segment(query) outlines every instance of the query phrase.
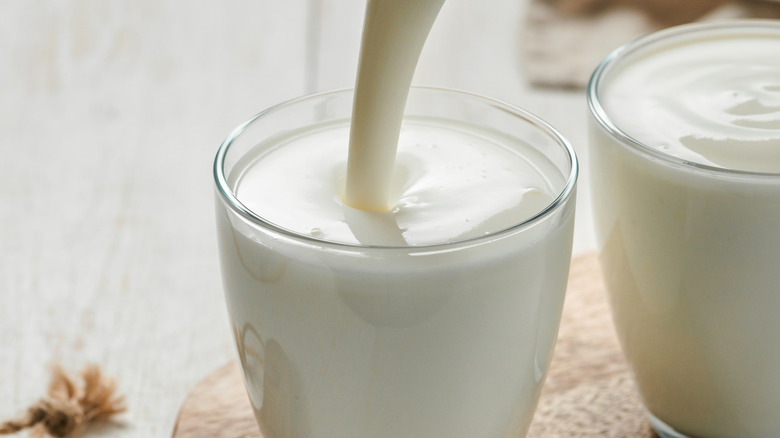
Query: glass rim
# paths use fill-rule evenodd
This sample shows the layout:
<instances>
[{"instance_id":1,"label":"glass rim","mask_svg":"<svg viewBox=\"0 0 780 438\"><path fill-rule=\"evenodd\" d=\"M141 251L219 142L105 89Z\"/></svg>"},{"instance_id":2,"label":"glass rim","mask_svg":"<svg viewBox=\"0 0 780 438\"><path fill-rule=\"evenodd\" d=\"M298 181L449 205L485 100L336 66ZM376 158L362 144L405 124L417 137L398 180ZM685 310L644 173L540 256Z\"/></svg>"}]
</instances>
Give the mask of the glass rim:
<instances>
[{"instance_id":1,"label":"glass rim","mask_svg":"<svg viewBox=\"0 0 780 438\"><path fill-rule=\"evenodd\" d=\"M661 151L629 135L614 123L601 103L599 96L599 88L606 79L605 75L612 69L617 67L628 56L653 47L655 43L663 42L672 38L686 35L696 35L712 31L740 30L754 32L764 30L780 34L780 20L758 19L733 19L708 22L682 24L651 33L624 44L615 49L602 60L591 75L586 90L586 97L591 114L602 128L622 144L640 153L660 159L663 163L724 176L752 177L766 179L780 179L780 172L763 172L726 168L684 159Z\"/></svg>"},{"instance_id":2,"label":"glass rim","mask_svg":"<svg viewBox=\"0 0 780 438\"><path fill-rule=\"evenodd\" d=\"M348 249L419 250L423 251L442 250L486 242L509 234L537 223L561 208L574 193L579 172L579 163L574 149L570 143L556 128L530 112L502 101L475 93L447 88L412 85L412 90L440 92L475 99L512 115L526 122L549 137L564 150L570 166L565 185L551 203L532 216L512 226L491 232L485 235L456 241L419 245L367 245L329 240L303 234L280 226L264 218L247 207L240 201L228 183L224 170L226 156L233 142L253 123L267 116L302 102L353 92L354 88L345 88L308 94L279 103L262 111L233 129L221 144L216 154L213 165L213 175L218 193L223 202L234 212L255 225L301 242L322 246L327 245L336 248Z\"/></svg>"}]
</instances>

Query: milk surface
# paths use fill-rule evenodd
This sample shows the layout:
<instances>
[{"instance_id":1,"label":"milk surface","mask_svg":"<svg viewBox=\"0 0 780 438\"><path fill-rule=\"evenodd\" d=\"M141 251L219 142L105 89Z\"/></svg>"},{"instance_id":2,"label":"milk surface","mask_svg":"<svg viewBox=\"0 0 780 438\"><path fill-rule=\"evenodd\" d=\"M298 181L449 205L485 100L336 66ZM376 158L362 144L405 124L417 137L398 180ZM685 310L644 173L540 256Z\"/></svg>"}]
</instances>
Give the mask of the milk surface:
<instances>
[{"instance_id":1,"label":"milk surface","mask_svg":"<svg viewBox=\"0 0 780 438\"><path fill-rule=\"evenodd\" d=\"M722 168L758 172L780 173L780 58L780 37L775 33L742 33L728 36L706 36L668 46L658 51L638 57L612 74L613 79L603 93L603 105L617 126L634 138L662 152L693 162Z\"/></svg>"},{"instance_id":2,"label":"milk surface","mask_svg":"<svg viewBox=\"0 0 780 438\"><path fill-rule=\"evenodd\" d=\"M463 126L443 121L418 119L406 121L402 130L395 170L390 187L389 212L370 212L352 208L343 202L346 174L346 147L349 132L346 124L314 127L276 139L270 151L260 146L257 156L247 155L245 170L236 173L236 192L245 205L274 224L297 233L332 242L386 246L410 246L431 245L462 241L507 229L532 217L551 204L557 195L554 187L563 185L562 176L546 158L528 144L478 131L470 131Z\"/></svg>"},{"instance_id":3,"label":"milk surface","mask_svg":"<svg viewBox=\"0 0 780 438\"><path fill-rule=\"evenodd\" d=\"M738 171L780 173L780 26L775 25L757 31L755 27L718 28L679 37L671 44L659 43L627 58L602 78L598 96L616 127L656 151L676 158L669 159L620 142L591 119L591 154L596 232L615 323L625 354L633 369L642 396L649 412L682 434L699 438L762 438L780 436L780 267L780 175L746 175Z\"/></svg>"}]
</instances>

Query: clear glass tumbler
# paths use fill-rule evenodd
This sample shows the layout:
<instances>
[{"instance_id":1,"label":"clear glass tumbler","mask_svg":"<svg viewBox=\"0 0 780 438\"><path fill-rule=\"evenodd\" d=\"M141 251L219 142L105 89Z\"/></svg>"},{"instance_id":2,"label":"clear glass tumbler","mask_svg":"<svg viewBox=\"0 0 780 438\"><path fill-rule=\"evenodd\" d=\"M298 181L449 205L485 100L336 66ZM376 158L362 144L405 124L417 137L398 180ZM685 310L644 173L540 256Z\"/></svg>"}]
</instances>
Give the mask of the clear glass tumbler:
<instances>
[{"instance_id":1,"label":"clear glass tumbler","mask_svg":"<svg viewBox=\"0 0 780 438\"><path fill-rule=\"evenodd\" d=\"M506 104L467 93L427 88L413 88L407 103L405 121L417 117L445 120L469 129L532 145L558 197L526 221L487 235L451 243L422 246L367 246L338 243L292 232L265 219L263 210L249 210L235 190L246 157L260 148L274 148L277 134L321 124L349 124L353 92L346 90L308 96L272 107L237 128L221 145L214 164L218 237L225 294L247 390L262 432L266 438L298 437L475 437L488 438L524 436L529 425L551 356L559 325L571 253L577 162L573 149L558 132L534 116Z\"/></svg>"},{"instance_id":2,"label":"clear glass tumbler","mask_svg":"<svg viewBox=\"0 0 780 438\"><path fill-rule=\"evenodd\" d=\"M615 120L617 113L604 106L614 83L631 63L683 45L757 35L780 38L780 22L742 21L685 26L669 29L638 40L616 50L595 71L587 90L590 113L590 140L593 207L601 263L617 332L653 427L662 437L731 438L763 438L780 436L780 173L746 171L679 157L630 135ZM760 128L780 152L780 108L766 108L749 102L732 108L734 124L748 125L751 111L760 122L775 118L774 134L770 121ZM672 103L690 120L720 129L706 113L690 114L679 99ZM682 80L691 65L657 72ZM726 89L721 96L696 95L696 99L739 98L736 91ZM727 50L717 54L721 60L738 54ZM742 146L724 141L725 150ZM647 127L647 121L635 113L631 115ZM780 76L774 86L775 93L780 92ZM777 52L764 54L769 57L780 56Z\"/></svg>"}]
</instances>

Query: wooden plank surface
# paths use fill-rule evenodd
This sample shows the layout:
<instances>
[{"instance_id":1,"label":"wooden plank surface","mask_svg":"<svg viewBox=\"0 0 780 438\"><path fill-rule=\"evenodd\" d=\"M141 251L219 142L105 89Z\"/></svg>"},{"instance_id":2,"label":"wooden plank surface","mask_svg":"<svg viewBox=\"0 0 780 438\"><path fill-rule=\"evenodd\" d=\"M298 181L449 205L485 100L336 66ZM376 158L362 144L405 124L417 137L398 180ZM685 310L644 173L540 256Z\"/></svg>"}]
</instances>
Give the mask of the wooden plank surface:
<instances>
[{"instance_id":1,"label":"wooden plank surface","mask_svg":"<svg viewBox=\"0 0 780 438\"><path fill-rule=\"evenodd\" d=\"M587 254L573 260L563 317L557 344L536 414L527 438L651 438L655 436L644 416L642 407L618 345L608 313L606 298L597 259L594 254ZM173 438L262 438L246 394L238 363L234 361L215 370L196 386L183 405Z\"/></svg>"},{"instance_id":2,"label":"wooden plank surface","mask_svg":"<svg viewBox=\"0 0 780 438\"><path fill-rule=\"evenodd\" d=\"M270 105L306 92L351 85L364 1L266 0L187 1L183 0L7 0L0 14L0 325L0 419L14 417L43 394L49 377L47 365L56 361L73 370L93 361L117 379L130 407L118 424L96 429L96 435L108 437L170 437L181 402L202 377L234 356L222 295L214 234L211 164L217 146L233 127ZM530 89L523 80L519 48L524 9L523 0L491 0L489 4L464 0L448 0L421 61L417 82L477 91L528 108L554 123L572 141L585 162L585 99L580 92ZM580 181L575 252L592 247L586 177Z\"/></svg>"},{"instance_id":3,"label":"wooden plank surface","mask_svg":"<svg viewBox=\"0 0 780 438\"><path fill-rule=\"evenodd\" d=\"M302 93L304 44L296 35L305 34L305 2L246 1L109 1L9 0L0 7L0 63L0 327L0 419L16 416L44 393L49 377L48 364L57 360L73 371L92 361L117 379L130 407L117 426L102 428L100 437L170 437L179 404L198 379L233 354L222 296L214 235L211 161L218 145L234 126L264 107ZM282 75L277 66L291 66Z\"/></svg>"}]
</instances>

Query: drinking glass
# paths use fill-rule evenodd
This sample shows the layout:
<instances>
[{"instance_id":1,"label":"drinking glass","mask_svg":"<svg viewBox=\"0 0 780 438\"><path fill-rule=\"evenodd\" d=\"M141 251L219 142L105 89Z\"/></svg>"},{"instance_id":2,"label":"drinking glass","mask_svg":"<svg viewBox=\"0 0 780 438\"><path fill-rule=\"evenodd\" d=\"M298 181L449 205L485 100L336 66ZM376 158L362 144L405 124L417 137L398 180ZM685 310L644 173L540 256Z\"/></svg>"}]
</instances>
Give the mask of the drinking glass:
<instances>
[{"instance_id":1,"label":"drinking glass","mask_svg":"<svg viewBox=\"0 0 780 438\"><path fill-rule=\"evenodd\" d=\"M573 148L555 129L529 113L494 100L462 92L429 88L412 88L406 107L405 120L445 120L467 131L473 130L506 139L506 145L520 142L533 146L535 163L556 190L555 200L526 220L487 235L449 243L419 246L373 246L339 243L296 233L265 219L262 209L250 210L235 189L247 156L257 156L258 148L275 148L280 134L318 125L348 124L352 106L352 90L327 92L289 101L262 112L233 131L220 147L214 163L217 228L225 295L247 391L263 435L267 438L290 437L477 437L490 438L523 436L528 428L550 360L560 320L571 253L577 162Z\"/></svg>"},{"instance_id":2,"label":"drinking glass","mask_svg":"<svg viewBox=\"0 0 780 438\"><path fill-rule=\"evenodd\" d=\"M615 326L653 428L663 437L730 438L780 437L780 174L728 169L683 159L654 148L620 129L602 102L609 96L610 84L619 77L628 63L678 45L741 35L773 35L780 38L780 22L742 21L681 26L652 34L615 50L595 71L586 91L590 109L590 142L593 207L597 242ZM776 130L775 140L780 151L780 129Z\"/></svg>"}]
</instances>

